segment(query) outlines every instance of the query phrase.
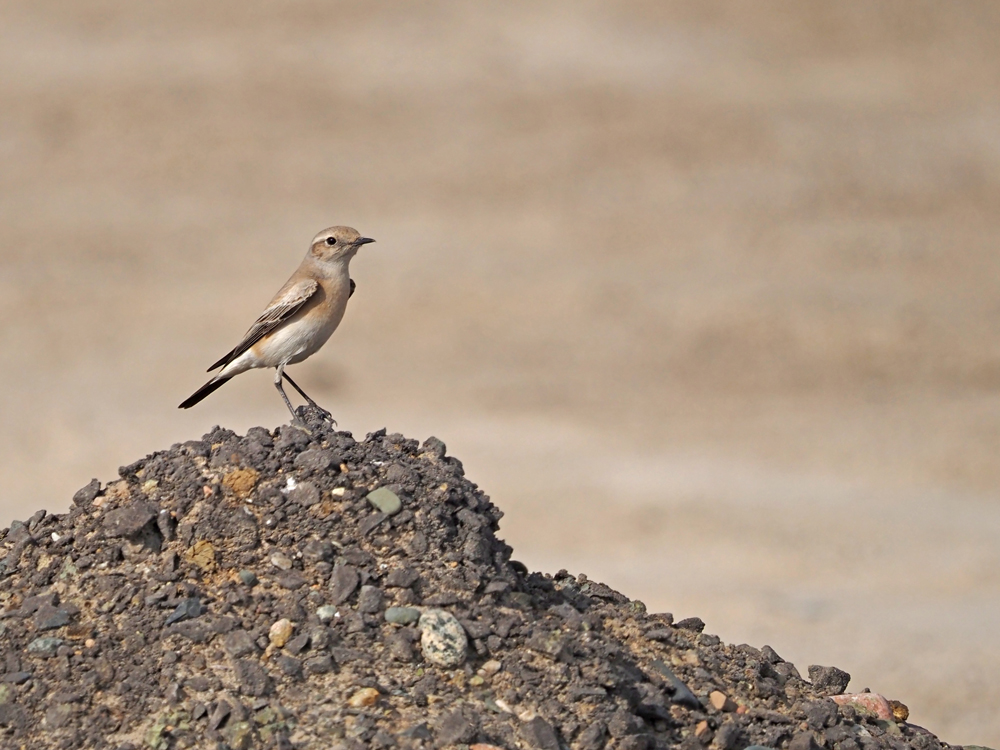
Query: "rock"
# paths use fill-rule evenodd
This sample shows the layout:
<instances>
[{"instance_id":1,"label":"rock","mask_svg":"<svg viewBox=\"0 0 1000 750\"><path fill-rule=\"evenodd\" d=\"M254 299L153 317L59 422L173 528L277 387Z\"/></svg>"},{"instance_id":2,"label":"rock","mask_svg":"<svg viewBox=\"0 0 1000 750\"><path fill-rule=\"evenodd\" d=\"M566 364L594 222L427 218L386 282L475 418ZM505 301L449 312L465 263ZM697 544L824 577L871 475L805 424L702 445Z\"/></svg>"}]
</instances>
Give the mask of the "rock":
<instances>
[{"instance_id":1,"label":"rock","mask_svg":"<svg viewBox=\"0 0 1000 750\"><path fill-rule=\"evenodd\" d=\"M421 651L427 661L442 667L455 667L461 665L466 659L468 644L466 633L457 619L448 611L437 609L427 609L421 615L417 624L421 632Z\"/></svg>"},{"instance_id":2,"label":"rock","mask_svg":"<svg viewBox=\"0 0 1000 750\"><path fill-rule=\"evenodd\" d=\"M281 552L274 552L269 558L272 565L280 570L285 571L291 570L293 563L289 556Z\"/></svg>"},{"instance_id":3,"label":"rock","mask_svg":"<svg viewBox=\"0 0 1000 750\"><path fill-rule=\"evenodd\" d=\"M410 568L399 568L390 572L385 581L386 588L409 588L413 586L419 578L419 574L414 570Z\"/></svg>"},{"instance_id":4,"label":"rock","mask_svg":"<svg viewBox=\"0 0 1000 750\"><path fill-rule=\"evenodd\" d=\"M59 647L64 643L63 639L52 637L40 637L33 640L28 644L27 649L28 653L47 657L52 656Z\"/></svg>"},{"instance_id":5,"label":"rock","mask_svg":"<svg viewBox=\"0 0 1000 750\"><path fill-rule=\"evenodd\" d=\"M711 741L713 734L706 719L702 720L695 726L694 734L703 744L707 744Z\"/></svg>"},{"instance_id":6,"label":"rock","mask_svg":"<svg viewBox=\"0 0 1000 750\"><path fill-rule=\"evenodd\" d=\"M321 474L326 471L332 466L339 464L339 462L329 451L317 449L312 449L301 452L295 459L294 466L306 475L313 474Z\"/></svg>"},{"instance_id":7,"label":"rock","mask_svg":"<svg viewBox=\"0 0 1000 750\"><path fill-rule=\"evenodd\" d=\"M63 608L57 608L47 604L38 608L34 616L33 621L35 626L38 631L44 631L59 628L69 624L71 620L70 612Z\"/></svg>"},{"instance_id":8,"label":"rock","mask_svg":"<svg viewBox=\"0 0 1000 750\"><path fill-rule=\"evenodd\" d=\"M303 633L287 641L284 647L286 652L293 655L297 655L303 652L310 646L311 638L309 634Z\"/></svg>"},{"instance_id":9,"label":"rock","mask_svg":"<svg viewBox=\"0 0 1000 750\"><path fill-rule=\"evenodd\" d=\"M270 626L268 635L270 643L274 646L279 648L284 646L292 636L293 630L293 626L290 620L284 618L275 622Z\"/></svg>"},{"instance_id":10,"label":"rock","mask_svg":"<svg viewBox=\"0 0 1000 750\"><path fill-rule=\"evenodd\" d=\"M302 555L304 559L310 562L328 562L334 560L334 548L330 541L313 539L307 542L302 548Z\"/></svg>"},{"instance_id":11,"label":"rock","mask_svg":"<svg viewBox=\"0 0 1000 750\"><path fill-rule=\"evenodd\" d=\"M720 691L716 690L711 692L709 695L709 702L716 710L726 712L731 712L736 710L738 706L735 702Z\"/></svg>"},{"instance_id":12,"label":"rock","mask_svg":"<svg viewBox=\"0 0 1000 750\"><path fill-rule=\"evenodd\" d=\"M355 708L367 707L373 705L379 700L380 694L376 688L363 688L354 693L347 701L348 706Z\"/></svg>"},{"instance_id":13,"label":"rock","mask_svg":"<svg viewBox=\"0 0 1000 750\"><path fill-rule=\"evenodd\" d=\"M232 492L238 499L246 499L252 492L257 482L260 473L254 469L248 468L233 471L225 475L222 482L223 486Z\"/></svg>"},{"instance_id":14,"label":"rock","mask_svg":"<svg viewBox=\"0 0 1000 750\"><path fill-rule=\"evenodd\" d=\"M375 508L388 516L396 515L402 508L402 504L400 498L393 492L385 487L380 487L368 494L366 499Z\"/></svg>"},{"instance_id":15,"label":"rock","mask_svg":"<svg viewBox=\"0 0 1000 750\"><path fill-rule=\"evenodd\" d=\"M338 616L338 611L337 607L330 605L325 605L318 608L316 612L319 620L324 623L328 623Z\"/></svg>"},{"instance_id":16,"label":"rock","mask_svg":"<svg viewBox=\"0 0 1000 750\"><path fill-rule=\"evenodd\" d=\"M811 664L808 668L809 678L815 689L824 695L831 696L844 693L850 681L850 675L835 667L825 667Z\"/></svg>"},{"instance_id":17,"label":"rock","mask_svg":"<svg viewBox=\"0 0 1000 750\"><path fill-rule=\"evenodd\" d=\"M234 672L241 694L258 697L268 695L272 690L272 680L265 670L256 660L242 658L235 660L233 666Z\"/></svg>"},{"instance_id":18,"label":"rock","mask_svg":"<svg viewBox=\"0 0 1000 750\"><path fill-rule=\"evenodd\" d=\"M215 549L211 542L207 540L200 540L185 551L183 556L186 561L197 566L207 573L213 572L215 568Z\"/></svg>"},{"instance_id":19,"label":"rock","mask_svg":"<svg viewBox=\"0 0 1000 750\"><path fill-rule=\"evenodd\" d=\"M151 505L140 501L121 508L109 511L104 517L104 527L108 537L129 537L135 535L147 525L156 519L159 510Z\"/></svg>"},{"instance_id":20,"label":"rock","mask_svg":"<svg viewBox=\"0 0 1000 750\"><path fill-rule=\"evenodd\" d=\"M334 663L330 654L324 654L307 659L304 664L307 671L313 674L325 674L331 672L334 667Z\"/></svg>"},{"instance_id":21,"label":"rock","mask_svg":"<svg viewBox=\"0 0 1000 750\"><path fill-rule=\"evenodd\" d=\"M678 621L675 625L676 628L684 630L689 630L700 633L705 629L705 623L701 618L695 617L690 617Z\"/></svg>"},{"instance_id":22,"label":"rock","mask_svg":"<svg viewBox=\"0 0 1000 750\"><path fill-rule=\"evenodd\" d=\"M169 626L175 623L185 620L199 617L205 611L198 597L190 597L181 601L174 610L167 618L165 622L165 626Z\"/></svg>"},{"instance_id":23,"label":"rock","mask_svg":"<svg viewBox=\"0 0 1000 750\"><path fill-rule=\"evenodd\" d=\"M232 658L238 658L257 652L257 646L249 632L242 630L234 630L225 636L223 643L226 653Z\"/></svg>"},{"instance_id":24,"label":"rock","mask_svg":"<svg viewBox=\"0 0 1000 750\"><path fill-rule=\"evenodd\" d=\"M422 614L419 609L407 607L388 607L385 612L384 617L386 621L395 624L406 625L418 622Z\"/></svg>"},{"instance_id":25,"label":"rock","mask_svg":"<svg viewBox=\"0 0 1000 750\"><path fill-rule=\"evenodd\" d=\"M811 731L803 731L795 733L788 745L788 750L819 750L819 746L816 742L814 735Z\"/></svg>"},{"instance_id":26,"label":"rock","mask_svg":"<svg viewBox=\"0 0 1000 750\"><path fill-rule=\"evenodd\" d=\"M460 710L454 710L443 714L436 723L434 728L439 746L444 746L460 744L467 744L475 737L477 730L477 725Z\"/></svg>"},{"instance_id":27,"label":"rock","mask_svg":"<svg viewBox=\"0 0 1000 750\"><path fill-rule=\"evenodd\" d=\"M483 663L480 669L484 675L490 677L498 673L502 668L502 662L492 659Z\"/></svg>"},{"instance_id":28,"label":"rock","mask_svg":"<svg viewBox=\"0 0 1000 750\"><path fill-rule=\"evenodd\" d=\"M356 568L347 564L339 564L334 567L331 579L331 599L334 604L342 604L351 596L360 583L360 577Z\"/></svg>"},{"instance_id":29,"label":"rock","mask_svg":"<svg viewBox=\"0 0 1000 750\"><path fill-rule=\"evenodd\" d=\"M554 729L551 724L540 716L536 716L530 720L521 724L520 731L521 736L529 746L541 750L560 750L559 742Z\"/></svg>"},{"instance_id":30,"label":"rock","mask_svg":"<svg viewBox=\"0 0 1000 750\"><path fill-rule=\"evenodd\" d=\"M733 719L727 718L719 727L716 731L714 737L714 745L721 750L734 750L741 746L742 731L740 725Z\"/></svg>"},{"instance_id":31,"label":"rock","mask_svg":"<svg viewBox=\"0 0 1000 750\"><path fill-rule=\"evenodd\" d=\"M100 483L98 479L94 478L84 487L79 490L73 495L72 502L77 506L85 506L90 505L93 501L100 493Z\"/></svg>"},{"instance_id":32,"label":"rock","mask_svg":"<svg viewBox=\"0 0 1000 750\"><path fill-rule=\"evenodd\" d=\"M374 586L366 585L361 587L358 602L358 611L365 613L375 613L381 611L383 600L383 595L381 590Z\"/></svg>"},{"instance_id":33,"label":"rock","mask_svg":"<svg viewBox=\"0 0 1000 750\"><path fill-rule=\"evenodd\" d=\"M873 718L885 720L894 720L895 716L892 706L886 698L876 693L860 693L856 694L844 694L832 695L831 699L839 705L850 705L863 714Z\"/></svg>"},{"instance_id":34,"label":"rock","mask_svg":"<svg viewBox=\"0 0 1000 750\"><path fill-rule=\"evenodd\" d=\"M315 484L309 481L304 481L299 483L292 489L287 492L287 496L289 501L305 507L310 507L320 502L321 498L321 493Z\"/></svg>"},{"instance_id":35,"label":"rock","mask_svg":"<svg viewBox=\"0 0 1000 750\"><path fill-rule=\"evenodd\" d=\"M404 662L411 662L414 658L415 654L410 640L403 634L397 632L387 636L386 641L390 654L396 660Z\"/></svg>"},{"instance_id":36,"label":"rock","mask_svg":"<svg viewBox=\"0 0 1000 750\"><path fill-rule=\"evenodd\" d=\"M576 747L580 750L602 750L606 743L608 731L603 722L595 721L587 724L577 739Z\"/></svg>"},{"instance_id":37,"label":"rock","mask_svg":"<svg viewBox=\"0 0 1000 750\"><path fill-rule=\"evenodd\" d=\"M239 571L238 576L242 583L247 586L252 587L258 583L258 579L255 573L250 570L244 569Z\"/></svg>"}]
</instances>

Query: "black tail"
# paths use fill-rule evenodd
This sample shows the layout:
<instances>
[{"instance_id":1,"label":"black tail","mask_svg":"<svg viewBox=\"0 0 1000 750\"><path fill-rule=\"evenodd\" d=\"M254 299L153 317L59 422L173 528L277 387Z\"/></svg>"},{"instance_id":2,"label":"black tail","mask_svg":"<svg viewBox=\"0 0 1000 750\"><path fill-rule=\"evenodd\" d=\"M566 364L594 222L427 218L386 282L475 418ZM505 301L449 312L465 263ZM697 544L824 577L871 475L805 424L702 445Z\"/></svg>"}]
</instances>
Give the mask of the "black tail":
<instances>
[{"instance_id":1,"label":"black tail","mask_svg":"<svg viewBox=\"0 0 1000 750\"><path fill-rule=\"evenodd\" d=\"M178 408L186 409L195 405L226 383L230 378L214 378L209 381L187 399L180 404Z\"/></svg>"}]
</instances>

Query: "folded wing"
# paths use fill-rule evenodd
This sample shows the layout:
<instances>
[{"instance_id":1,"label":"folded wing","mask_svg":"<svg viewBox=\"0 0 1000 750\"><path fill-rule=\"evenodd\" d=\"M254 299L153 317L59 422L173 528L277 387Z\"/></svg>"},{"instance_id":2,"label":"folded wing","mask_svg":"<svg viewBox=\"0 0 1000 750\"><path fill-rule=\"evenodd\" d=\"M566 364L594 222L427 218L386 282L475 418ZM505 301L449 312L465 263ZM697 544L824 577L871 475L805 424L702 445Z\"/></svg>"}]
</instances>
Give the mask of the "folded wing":
<instances>
[{"instance_id":1,"label":"folded wing","mask_svg":"<svg viewBox=\"0 0 1000 750\"><path fill-rule=\"evenodd\" d=\"M208 371L225 366L247 351L256 343L299 311L317 291L318 283L312 279L305 279L292 284L280 292L247 332L239 344L209 368Z\"/></svg>"}]
</instances>

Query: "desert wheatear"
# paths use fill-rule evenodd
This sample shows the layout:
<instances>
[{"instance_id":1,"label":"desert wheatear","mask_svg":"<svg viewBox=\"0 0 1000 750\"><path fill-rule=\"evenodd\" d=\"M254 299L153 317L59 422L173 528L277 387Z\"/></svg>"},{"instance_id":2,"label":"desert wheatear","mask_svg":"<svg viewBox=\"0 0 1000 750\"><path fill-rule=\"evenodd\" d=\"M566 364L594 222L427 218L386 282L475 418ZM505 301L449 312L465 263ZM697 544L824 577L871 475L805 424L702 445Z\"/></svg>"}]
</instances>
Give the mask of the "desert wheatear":
<instances>
[{"instance_id":1,"label":"desert wheatear","mask_svg":"<svg viewBox=\"0 0 1000 750\"><path fill-rule=\"evenodd\" d=\"M349 276L349 263L361 246L375 241L360 235L353 227L335 226L317 234L300 266L274 297L237 346L210 367L207 371L222 368L215 376L178 406L185 409L195 405L236 375L255 368L276 368L275 385L293 417L297 416L282 386L282 378L286 379L309 404L328 418L332 418L328 412L317 405L284 371L285 366L303 361L322 347L342 320L349 297L354 293L355 285Z\"/></svg>"}]
</instances>

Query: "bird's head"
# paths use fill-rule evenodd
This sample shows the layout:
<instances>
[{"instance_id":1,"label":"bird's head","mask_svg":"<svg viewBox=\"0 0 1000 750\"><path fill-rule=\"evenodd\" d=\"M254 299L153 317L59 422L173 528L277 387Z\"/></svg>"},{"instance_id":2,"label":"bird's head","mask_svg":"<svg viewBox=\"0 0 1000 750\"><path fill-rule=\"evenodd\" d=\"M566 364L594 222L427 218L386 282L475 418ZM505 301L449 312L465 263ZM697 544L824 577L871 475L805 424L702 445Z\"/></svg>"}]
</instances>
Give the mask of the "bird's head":
<instances>
[{"instance_id":1,"label":"bird's head","mask_svg":"<svg viewBox=\"0 0 1000 750\"><path fill-rule=\"evenodd\" d=\"M361 236L354 228L343 226L335 226L322 231L313 238L310 252L317 259L328 262L340 260L348 260L354 256L362 245L374 242L375 240Z\"/></svg>"}]
</instances>

